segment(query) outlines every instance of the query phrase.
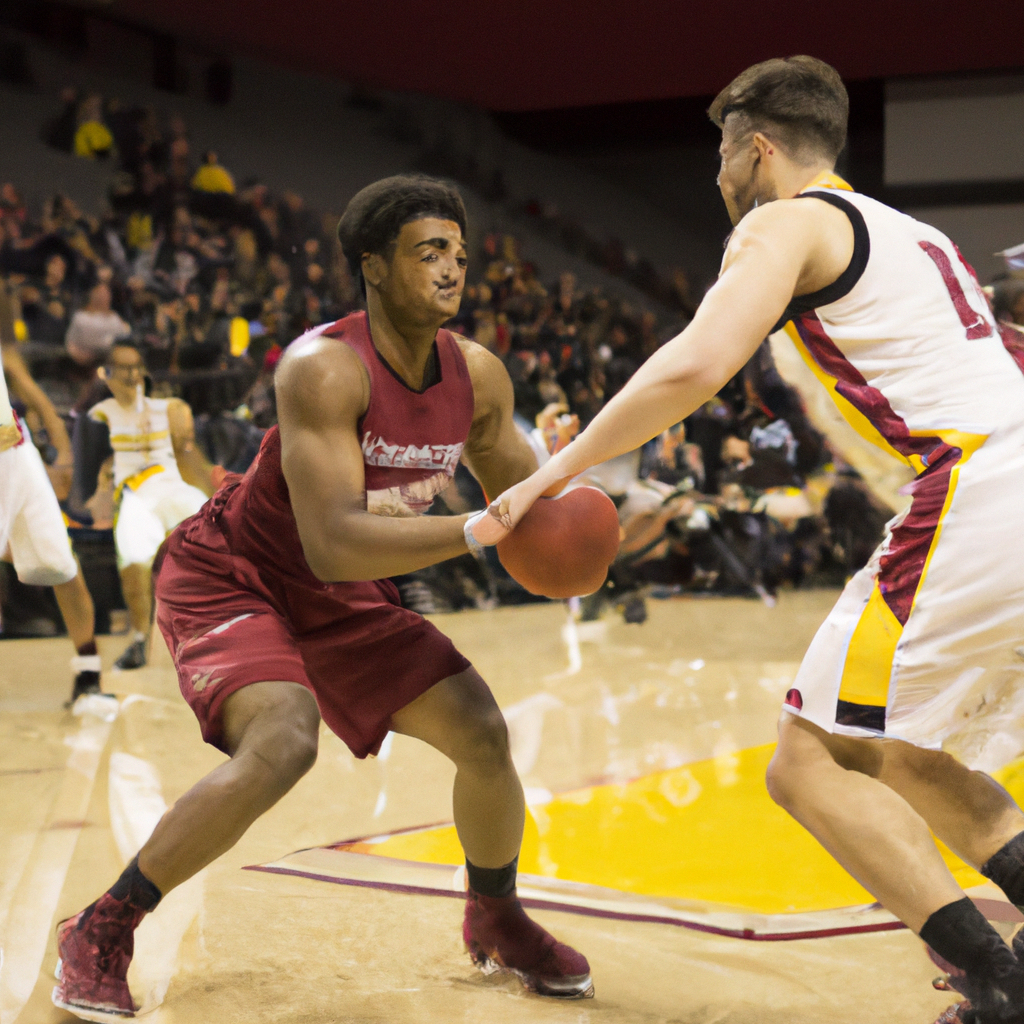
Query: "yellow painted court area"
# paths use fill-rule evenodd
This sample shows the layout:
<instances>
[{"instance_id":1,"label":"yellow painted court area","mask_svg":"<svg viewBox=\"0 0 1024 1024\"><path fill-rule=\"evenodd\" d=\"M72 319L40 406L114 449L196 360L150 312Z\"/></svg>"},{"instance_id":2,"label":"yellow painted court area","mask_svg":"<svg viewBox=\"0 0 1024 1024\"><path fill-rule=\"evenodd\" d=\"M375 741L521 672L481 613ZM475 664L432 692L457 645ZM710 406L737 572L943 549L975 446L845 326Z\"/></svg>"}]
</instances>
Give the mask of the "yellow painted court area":
<instances>
[{"instance_id":1,"label":"yellow painted court area","mask_svg":"<svg viewBox=\"0 0 1024 1024\"><path fill-rule=\"evenodd\" d=\"M873 903L873 897L853 880L802 827L769 800L763 778L775 744L767 744L646 776L625 784L593 786L556 796L547 804L532 807L519 864L524 873L601 886L638 895L698 901L768 914L822 911ZM458 865L464 858L453 826L440 826L352 844L340 844L338 849L424 863ZM984 885L985 879L943 847L944 857L963 888ZM1016 761L998 776L1019 801L1024 795L1024 761Z\"/></svg>"}]
</instances>

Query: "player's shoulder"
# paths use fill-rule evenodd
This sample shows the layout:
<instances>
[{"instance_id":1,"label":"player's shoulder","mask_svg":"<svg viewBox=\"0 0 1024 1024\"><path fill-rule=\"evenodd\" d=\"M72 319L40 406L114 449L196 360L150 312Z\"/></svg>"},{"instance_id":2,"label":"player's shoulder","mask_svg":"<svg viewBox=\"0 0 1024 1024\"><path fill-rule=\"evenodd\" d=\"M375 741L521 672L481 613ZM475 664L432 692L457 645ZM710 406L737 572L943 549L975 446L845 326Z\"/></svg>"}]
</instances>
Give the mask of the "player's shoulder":
<instances>
[{"instance_id":1,"label":"player's shoulder","mask_svg":"<svg viewBox=\"0 0 1024 1024\"><path fill-rule=\"evenodd\" d=\"M458 344L466 363L478 412L482 411L492 405L498 405L509 399L512 393L511 381L505 366L500 358L480 344L453 332L453 336Z\"/></svg>"},{"instance_id":2,"label":"player's shoulder","mask_svg":"<svg viewBox=\"0 0 1024 1024\"><path fill-rule=\"evenodd\" d=\"M496 375L500 377L507 375L504 365L500 359L482 345L456 332L450 332L467 364L471 377L475 378L476 374L489 378Z\"/></svg>"},{"instance_id":3,"label":"player's shoulder","mask_svg":"<svg viewBox=\"0 0 1024 1024\"><path fill-rule=\"evenodd\" d=\"M328 324L303 334L288 346L275 371L275 389L281 406L316 417L325 412L328 406L336 409L356 403L364 412L369 400L369 378L362 360L352 347L341 342L331 330L336 324Z\"/></svg>"},{"instance_id":4,"label":"player's shoulder","mask_svg":"<svg viewBox=\"0 0 1024 1024\"><path fill-rule=\"evenodd\" d=\"M797 255L801 253L812 253L840 232L849 232L850 219L845 212L828 202L811 196L802 196L789 199L779 199L754 208L745 215L729 237L726 249L725 265L746 250Z\"/></svg>"},{"instance_id":5,"label":"player's shoulder","mask_svg":"<svg viewBox=\"0 0 1024 1024\"><path fill-rule=\"evenodd\" d=\"M341 342L342 335L337 331L340 321L314 328L297 338L287 346L277 366L275 374L275 387L285 388L321 378L328 373L332 378L348 376L359 372L363 362L349 344Z\"/></svg>"},{"instance_id":6,"label":"player's shoulder","mask_svg":"<svg viewBox=\"0 0 1024 1024\"><path fill-rule=\"evenodd\" d=\"M109 425L112 415L115 412L117 404L115 399L111 397L103 400L91 407L88 411L87 416L91 420Z\"/></svg>"}]
</instances>

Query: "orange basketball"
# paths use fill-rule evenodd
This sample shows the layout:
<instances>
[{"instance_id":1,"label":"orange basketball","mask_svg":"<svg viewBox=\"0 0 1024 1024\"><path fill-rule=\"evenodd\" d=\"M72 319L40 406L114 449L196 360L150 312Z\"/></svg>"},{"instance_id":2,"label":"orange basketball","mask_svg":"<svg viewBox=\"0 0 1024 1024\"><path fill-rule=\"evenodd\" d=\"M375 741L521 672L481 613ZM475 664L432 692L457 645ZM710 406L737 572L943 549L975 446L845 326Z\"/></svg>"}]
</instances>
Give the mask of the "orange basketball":
<instances>
[{"instance_id":1,"label":"orange basketball","mask_svg":"<svg viewBox=\"0 0 1024 1024\"><path fill-rule=\"evenodd\" d=\"M512 577L531 593L552 598L565 598L593 593L602 586L619 546L619 522L614 504L605 493L593 487L584 486L572 489L559 498L539 498L512 532L496 545L500 561Z\"/></svg>"}]
</instances>

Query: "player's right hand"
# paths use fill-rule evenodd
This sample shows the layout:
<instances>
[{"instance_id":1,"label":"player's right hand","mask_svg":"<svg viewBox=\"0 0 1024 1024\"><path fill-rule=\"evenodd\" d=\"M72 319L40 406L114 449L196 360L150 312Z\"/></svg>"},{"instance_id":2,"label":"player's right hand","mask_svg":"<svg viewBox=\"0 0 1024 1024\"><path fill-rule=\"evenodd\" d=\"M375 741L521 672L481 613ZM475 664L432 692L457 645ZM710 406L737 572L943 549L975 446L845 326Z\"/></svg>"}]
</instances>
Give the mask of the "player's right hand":
<instances>
[{"instance_id":1,"label":"player's right hand","mask_svg":"<svg viewBox=\"0 0 1024 1024\"><path fill-rule=\"evenodd\" d=\"M13 424L0 425L0 452L5 451L17 445L21 439L21 435L17 425Z\"/></svg>"}]
</instances>

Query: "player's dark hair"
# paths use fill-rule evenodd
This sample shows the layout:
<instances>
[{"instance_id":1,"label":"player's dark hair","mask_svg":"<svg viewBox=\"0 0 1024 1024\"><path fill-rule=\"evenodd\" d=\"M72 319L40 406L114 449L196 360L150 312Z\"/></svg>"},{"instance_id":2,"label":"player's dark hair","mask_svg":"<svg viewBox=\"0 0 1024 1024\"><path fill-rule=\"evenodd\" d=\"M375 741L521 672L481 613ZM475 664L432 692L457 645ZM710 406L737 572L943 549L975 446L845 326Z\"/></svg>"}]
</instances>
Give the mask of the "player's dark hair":
<instances>
[{"instance_id":1,"label":"player's dark hair","mask_svg":"<svg viewBox=\"0 0 1024 1024\"><path fill-rule=\"evenodd\" d=\"M426 217L437 217L456 222L465 235L467 218L462 198L454 187L443 181L423 175L399 175L379 180L364 188L351 199L338 225L338 237L352 274L359 282L365 296L365 283L362 278L362 256L367 253L379 254L389 258L401 229L405 224Z\"/></svg>"},{"instance_id":2,"label":"player's dark hair","mask_svg":"<svg viewBox=\"0 0 1024 1024\"><path fill-rule=\"evenodd\" d=\"M113 354L116 349L127 349L136 352L139 356L141 364L145 370L146 365L145 358L139 346L134 341L123 339L121 340L115 340L107 351L104 361L104 365L109 368L114 365Z\"/></svg>"},{"instance_id":3,"label":"player's dark hair","mask_svg":"<svg viewBox=\"0 0 1024 1024\"><path fill-rule=\"evenodd\" d=\"M743 137L760 131L798 161L822 155L834 163L845 144L850 101L839 74L828 64L811 56L800 55L782 59L773 59L754 65L743 72L719 93L708 110L709 118L721 128L731 113L742 115L736 129Z\"/></svg>"}]
</instances>

